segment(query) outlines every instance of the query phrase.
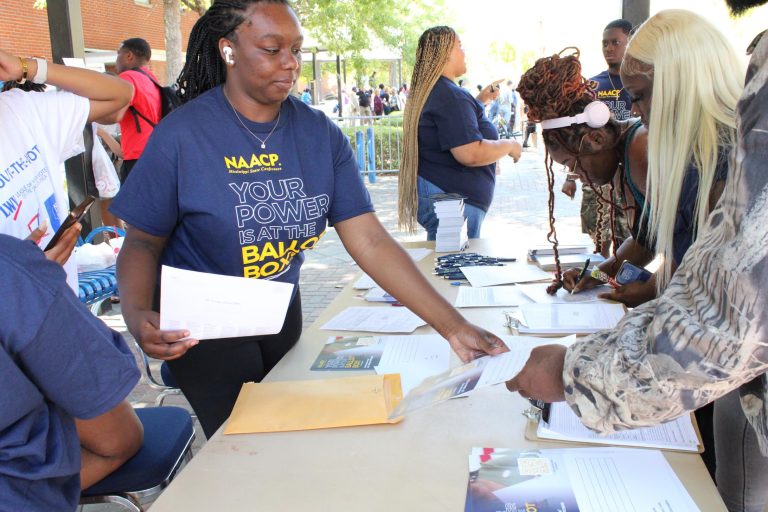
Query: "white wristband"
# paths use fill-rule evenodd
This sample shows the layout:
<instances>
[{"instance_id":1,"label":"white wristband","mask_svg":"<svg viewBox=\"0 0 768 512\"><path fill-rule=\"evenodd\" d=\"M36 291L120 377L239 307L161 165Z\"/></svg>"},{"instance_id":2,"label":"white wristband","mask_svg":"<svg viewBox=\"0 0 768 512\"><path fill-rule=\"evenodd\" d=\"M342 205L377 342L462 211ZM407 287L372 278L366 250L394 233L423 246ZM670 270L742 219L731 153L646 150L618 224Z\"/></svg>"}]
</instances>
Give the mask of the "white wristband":
<instances>
[{"instance_id":1,"label":"white wristband","mask_svg":"<svg viewBox=\"0 0 768 512\"><path fill-rule=\"evenodd\" d=\"M31 80L33 83L40 84L44 84L47 79L48 64L45 59L35 58L37 65L37 71L35 75Z\"/></svg>"}]
</instances>

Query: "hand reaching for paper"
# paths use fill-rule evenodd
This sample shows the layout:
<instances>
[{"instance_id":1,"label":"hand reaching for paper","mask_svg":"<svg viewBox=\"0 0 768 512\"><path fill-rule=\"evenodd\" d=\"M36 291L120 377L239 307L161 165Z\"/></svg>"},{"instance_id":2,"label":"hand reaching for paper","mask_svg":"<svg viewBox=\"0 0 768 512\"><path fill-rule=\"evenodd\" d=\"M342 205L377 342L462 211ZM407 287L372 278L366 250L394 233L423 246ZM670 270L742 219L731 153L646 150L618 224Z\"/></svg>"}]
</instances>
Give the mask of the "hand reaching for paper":
<instances>
[{"instance_id":1,"label":"hand reaching for paper","mask_svg":"<svg viewBox=\"0 0 768 512\"><path fill-rule=\"evenodd\" d=\"M497 355L509 350L499 337L469 322L465 322L457 329L445 336L452 348L463 362L467 362L486 355Z\"/></svg>"},{"instance_id":2,"label":"hand reaching for paper","mask_svg":"<svg viewBox=\"0 0 768 512\"><path fill-rule=\"evenodd\" d=\"M506 386L509 391L518 393L525 398L531 398L541 400L550 403L564 400L564 386L562 376L567 346L553 344L538 347L532 350L530 357L521 371L512 379L506 382Z\"/></svg>"}]
</instances>

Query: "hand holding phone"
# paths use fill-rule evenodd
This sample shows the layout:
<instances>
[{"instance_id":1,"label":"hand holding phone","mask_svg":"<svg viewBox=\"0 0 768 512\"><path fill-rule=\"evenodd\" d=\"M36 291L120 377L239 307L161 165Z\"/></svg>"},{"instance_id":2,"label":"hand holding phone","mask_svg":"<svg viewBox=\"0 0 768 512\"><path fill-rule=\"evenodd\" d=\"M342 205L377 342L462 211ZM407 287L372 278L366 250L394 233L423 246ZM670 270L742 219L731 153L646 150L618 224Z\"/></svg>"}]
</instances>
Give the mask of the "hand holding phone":
<instances>
[{"instance_id":1,"label":"hand holding phone","mask_svg":"<svg viewBox=\"0 0 768 512\"><path fill-rule=\"evenodd\" d=\"M93 196L88 196L85 200L74 208L68 215L64 221L59 227L54 235L45 247L44 251L48 251L54 247L66 230L70 228L74 224L81 221L85 217L96 198Z\"/></svg>"},{"instance_id":2,"label":"hand holding phone","mask_svg":"<svg viewBox=\"0 0 768 512\"><path fill-rule=\"evenodd\" d=\"M637 281L645 282L653 275L647 270L637 266L625 260L621 265L616 275L615 279L618 284L625 285Z\"/></svg>"}]
</instances>

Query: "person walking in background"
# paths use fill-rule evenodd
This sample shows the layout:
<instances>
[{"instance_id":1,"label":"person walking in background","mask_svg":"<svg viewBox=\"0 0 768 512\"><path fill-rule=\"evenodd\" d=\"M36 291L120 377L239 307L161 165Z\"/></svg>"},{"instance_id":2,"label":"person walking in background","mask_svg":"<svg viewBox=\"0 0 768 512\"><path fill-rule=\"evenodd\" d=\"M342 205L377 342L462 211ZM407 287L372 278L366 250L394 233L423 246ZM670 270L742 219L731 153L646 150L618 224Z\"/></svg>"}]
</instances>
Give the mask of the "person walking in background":
<instances>
[{"instance_id":1,"label":"person walking in background","mask_svg":"<svg viewBox=\"0 0 768 512\"><path fill-rule=\"evenodd\" d=\"M617 19L605 26L602 38L602 50L608 68L590 79L593 83L597 98L608 106L614 118L618 121L624 121L630 119L631 98L623 86L620 75L620 69L632 25L628 20ZM621 243L631 235L623 208L615 208L613 214L614 229L612 233L609 228L611 221L608 208L601 204L594 189L588 183L582 183L581 218L582 232L590 235L595 244L596 250L606 258L610 255L612 246L611 241L615 240L618 245L612 248L614 252ZM562 188L563 193L573 198L576 190L575 175L569 174ZM604 185L599 192L603 197L611 197L610 185ZM610 199L621 207L621 197L615 196Z\"/></svg>"},{"instance_id":2,"label":"person walking in background","mask_svg":"<svg viewBox=\"0 0 768 512\"><path fill-rule=\"evenodd\" d=\"M312 103L312 98L311 93L309 87L305 88L301 95L301 100L304 104L309 105L313 104Z\"/></svg>"},{"instance_id":3,"label":"person walking in background","mask_svg":"<svg viewBox=\"0 0 768 512\"><path fill-rule=\"evenodd\" d=\"M432 196L443 193L456 193L465 197L464 213L469 238L479 238L484 217L492 201L495 184L495 171L497 160L507 155L517 161L521 154L520 143L507 139L499 140L497 130L484 114L484 104L499 96L498 85L492 84L483 89L477 99L453 82L456 78L466 73L465 55L459 37L451 27L439 26L426 30L419 39L403 131L403 152L398 184L400 225L410 231L414 231L416 222L427 230L427 240L435 240L438 223Z\"/></svg>"},{"instance_id":4,"label":"person walking in background","mask_svg":"<svg viewBox=\"0 0 768 512\"><path fill-rule=\"evenodd\" d=\"M134 95L130 102L129 109L120 121L121 137L120 141L123 154L123 162L120 172L121 183L124 183L142 153L153 130L161 118L161 98L159 88L155 85L158 81L148 67L151 57L151 49L146 40L139 38L131 38L123 41L117 53L116 68L120 78L132 84L134 88Z\"/></svg>"}]
</instances>

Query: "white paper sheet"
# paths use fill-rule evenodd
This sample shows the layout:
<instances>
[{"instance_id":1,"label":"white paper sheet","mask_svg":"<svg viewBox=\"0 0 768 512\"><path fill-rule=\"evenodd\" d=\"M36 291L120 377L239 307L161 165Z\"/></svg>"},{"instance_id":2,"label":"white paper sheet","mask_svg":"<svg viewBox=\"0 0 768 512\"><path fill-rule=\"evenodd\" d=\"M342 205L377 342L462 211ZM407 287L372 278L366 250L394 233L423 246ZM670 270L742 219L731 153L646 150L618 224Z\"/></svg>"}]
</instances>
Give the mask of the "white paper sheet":
<instances>
[{"instance_id":1,"label":"white paper sheet","mask_svg":"<svg viewBox=\"0 0 768 512\"><path fill-rule=\"evenodd\" d=\"M584 334L615 327L624 315L625 311L623 304L607 303L587 303L583 304L522 304L517 313L521 321L517 327L519 334Z\"/></svg>"},{"instance_id":2,"label":"white paper sheet","mask_svg":"<svg viewBox=\"0 0 768 512\"><path fill-rule=\"evenodd\" d=\"M694 452L698 452L698 439L689 414L683 416L673 421L661 425L622 431L604 436L598 434L584 426L570 407L565 402L551 403L549 415L549 422L540 421L537 430L538 437L545 439L553 439L625 446L632 446L682 450Z\"/></svg>"},{"instance_id":3,"label":"white paper sheet","mask_svg":"<svg viewBox=\"0 0 768 512\"><path fill-rule=\"evenodd\" d=\"M397 333L409 333L426 323L405 307L385 306L387 307L350 307L338 314L324 325L320 329L331 330L374 332Z\"/></svg>"},{"instance_id":4,"label":"white paper sheet","mask_svg":"<svg viewBox=\"0 0 768 512\"><path fill-rule=\"evenodd\" d=\"M449 368L451 350L447 340L438 335L412 335L410 336L391 336L381 337L384 348L379 365L375 368L378 374L396 373L400 374L403 394L407 393L426 378L444 372Z\"/></svg>"},{"instance_id":5,"label":"white paper sheet","mask_svg":"<svg viewBox=\"0 0 768 512\"><path fill-rule=\"evenodd\" d=\"M628 511L632 510L643 511L693 512L699 509L661 452L656 450L621 448L583 448L570 450L564 457L566 468L570 474L581 476L573 479L573 488L577 501L583 509L598 512ZM588 453L580 452L587 449Z\"/></svg>"},{"instance_id":6,"label":"white paper sheet","mask_svg":"<svg viewBox=\"0 0 768 512\"><path fill-rule=\"evenodd\" d=\"M477 479L490 479L502 486L491 492L502 502L495 507L500 510L517 510L516 503L524 503L534 510L576 510L594 512L636 511L695 512L699 509L661 452L657 450L622 448L585 448L511 450L503 448L474 448L469 458L469 468L478 474ZM484 503L488 498L482 493L471 502Z\"/></svg>"},{"instance_id":7,"label":"white paper sheet","mask_svg":"<svg viewBox=\"0 0 768 512\"><path fill-rule=\"evenodd\" d=\"M479 287L546 280L551 281L552 274L544 271L533 265L521 262L502 266L483 266L459 267L464 275L469 281L473 287Z\"/></svg>"},{"instance_id":8,"label":"white paper sheet","mask_svg":"<svg viewBox=\"0 0 768 512\"><path fill-rule=\"evenodd\" d=\"M191 337L198 339L213 339L273 334L281 331L294 288L292 284L260 279L253 279L204 273L163 266L161 275L160 328L164 330L188 329Z\"/></svg>"},{"instance_id":9,"label":"white paper sheet","mask_svg":"<svg viewBox=\"0 0 768 512\"><path fill-rule=\"evenodd\" d=\"M546 290L550 283L531 283L516 285L517 289L529 298L536 303L545 304L568 303L609 302L598 298L598 294L610 292L610 287L606 286L599 286L593 289L585 290L572 294L562 288L557 291L556 295L549 295Z\"/></svg>"},{"instance_id":10,"label":"white paper sheet","mask_svg":"<svg viewBox=\"0 0 768 512\"><path fill-rule=\"evenodd\" d=\"M454 306L458 308L469 307L488 307L515 306L526 303L530 303L533 301L514 286L503 286L478 288L460 285Z\"/></svg>"},{"instance_id":11,"label":"white paper sheet","mask_svg":"<svg viewBox=\"0 0 768 512\"><path fill-rule=\"evenodd\" d=\"M475 389L508 381L520 372L530 356L531 351L536 347L551 344L561 344L567 346L576 341L576 336L569 336L561 338L540 338L520 336L506 336L501 338L510 349L510 351L499 355L487 358L487 362Z\"/></svg>"}]
</instances>

